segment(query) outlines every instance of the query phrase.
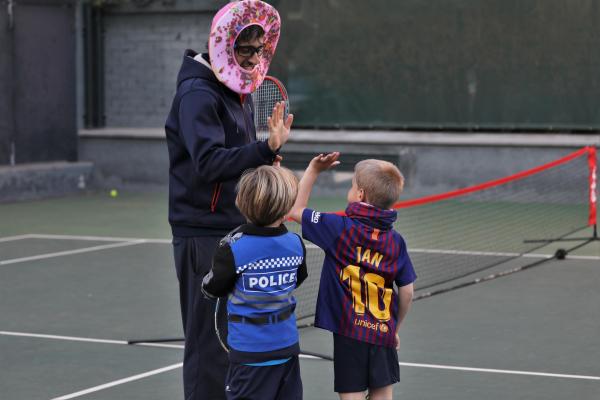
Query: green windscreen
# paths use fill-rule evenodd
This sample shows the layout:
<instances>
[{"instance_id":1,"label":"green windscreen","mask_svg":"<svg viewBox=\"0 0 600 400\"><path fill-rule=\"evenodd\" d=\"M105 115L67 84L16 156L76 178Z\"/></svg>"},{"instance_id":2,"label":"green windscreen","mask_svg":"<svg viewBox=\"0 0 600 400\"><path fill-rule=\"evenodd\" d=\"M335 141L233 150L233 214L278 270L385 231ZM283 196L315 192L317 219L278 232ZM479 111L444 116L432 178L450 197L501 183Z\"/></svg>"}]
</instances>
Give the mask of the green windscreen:
<instances>
[{"instance_id":1,"label":"green windscreen","mask_svg":"<svg viewBox=\"0 0 600 400\"><path fill-rule=\"evenodd\" d=\"M600 128L600 84L598 76L600 69L600 35L596 34L600 21L600 3L593 0L481 0L405 0L399 1L317 0L273 1L283 20L280 42L269 74L279 77L287 87L296 127L322 127L416 129L499 130L596 130Z\"/></svg>"}]
</instances>

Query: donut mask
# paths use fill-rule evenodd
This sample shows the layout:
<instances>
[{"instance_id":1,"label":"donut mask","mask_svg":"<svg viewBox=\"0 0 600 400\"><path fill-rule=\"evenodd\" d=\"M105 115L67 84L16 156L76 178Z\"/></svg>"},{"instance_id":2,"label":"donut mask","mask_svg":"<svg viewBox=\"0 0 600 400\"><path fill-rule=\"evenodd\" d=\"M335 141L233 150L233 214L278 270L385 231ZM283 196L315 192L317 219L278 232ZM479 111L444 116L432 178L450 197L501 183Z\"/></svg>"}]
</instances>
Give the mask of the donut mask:
<instances>
[{"instance_id":1,"label":"donut mask","mask_svg":"<svg viewBox=\"0 0 600 400\"><path fill-rule=\"evenodd\" d=\"M210 60L212 69L218 80L235 92L242 94L248 94L254 92L261 83L266 75L277 45L280 33L280 18L276 9L263 1L255 0L242 0L244 1L231 2L218 11L213 19L208 43ZM234 45L241 31L252 25L260 25L264 31L264 45L260 61L250 72L239 65L235 57Z\"/></svg>"}]
</instances>

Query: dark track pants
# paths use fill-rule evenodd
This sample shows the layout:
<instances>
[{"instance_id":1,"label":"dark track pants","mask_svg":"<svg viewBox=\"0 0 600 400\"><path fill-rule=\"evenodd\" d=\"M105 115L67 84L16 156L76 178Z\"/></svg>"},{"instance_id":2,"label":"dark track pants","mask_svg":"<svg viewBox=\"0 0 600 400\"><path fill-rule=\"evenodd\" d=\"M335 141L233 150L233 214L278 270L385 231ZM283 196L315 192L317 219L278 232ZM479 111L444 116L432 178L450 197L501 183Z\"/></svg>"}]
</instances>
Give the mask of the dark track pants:
<instances>
[{"instance_id":1,"label":"dark track pants","mask_svg":"<svg viewBox=\"0 0 600 400\"><path fill-rule=\"evenodd\" d=\"M175 263L180 290L180 300L185 341L183 376L185 400L225 400L225 379L228 368L228 359L227 354L220 345L214 331L214 312L216 302L205 298L201 292L201 285L203 277L210 270L214 251L221 237L209 236L205 237L173 237L173 243Z\"/></svg>"}]
</instances>

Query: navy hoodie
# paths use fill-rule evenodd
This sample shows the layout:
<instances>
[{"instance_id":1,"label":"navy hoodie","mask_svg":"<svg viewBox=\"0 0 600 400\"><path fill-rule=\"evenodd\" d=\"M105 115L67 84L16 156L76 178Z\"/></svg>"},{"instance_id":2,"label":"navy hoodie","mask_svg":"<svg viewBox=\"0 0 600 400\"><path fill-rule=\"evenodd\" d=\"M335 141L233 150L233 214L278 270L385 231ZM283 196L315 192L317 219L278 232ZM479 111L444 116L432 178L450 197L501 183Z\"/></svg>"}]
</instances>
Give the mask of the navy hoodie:
<instances>
[{"instance_id":1,"label":"navy hoodie","mask_svg":"<svg viewBox=\"0 0 600 400\"><path fill-rule=\"evenodd\" d=\"M174 236L191 236L224 235L246 221L235 206L236 185L242 173L247 169L273 163L276 154L270 149L265 141L257 142L253 118L253 107L250 95L242 97L219 82L210 68L193 59L198 53L187 49L177 80L177 89L165 127L170 162L169 175L169 220Z\"/></svg>"}]
</instances>

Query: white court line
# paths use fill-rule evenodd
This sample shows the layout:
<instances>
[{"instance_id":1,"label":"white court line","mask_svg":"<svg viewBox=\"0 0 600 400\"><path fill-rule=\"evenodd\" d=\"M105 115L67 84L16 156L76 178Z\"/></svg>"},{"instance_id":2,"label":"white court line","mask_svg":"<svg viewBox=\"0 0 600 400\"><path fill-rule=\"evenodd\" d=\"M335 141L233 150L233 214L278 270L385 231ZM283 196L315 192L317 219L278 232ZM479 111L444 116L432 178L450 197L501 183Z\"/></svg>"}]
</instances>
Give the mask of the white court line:
<instances>
[{"instance_id":1,"label":"white court line","mask_svg":"<svg viewBox=\"0 0 600 400\"><path fill-rule=\"evenodd\" d=\"M129 377L110 382L104 384L52 399L53 400L65 400L70 399L94 392L129 382L141 379L164 372L181 367L183 363L178 363L169 366ZM70 341L85 342L109 344L128 345L128 341L118 340L102 339L67 336L29 333L22 332L0 331L0 335L49 339ZM183 349L184 345L179 345L152 343L139 343L135 346L157 347L174 348Z\"/></svg>"},{"instance_id":2,"label":"white court line","mask_svg":"<svg viewBox=\"0 0 600 400\"><path fill-rule=\"evenodd\" d=\"M6 242L20 240L31 238L31 234L25 234L21 235L11 236L6 237L2 237L0 238L0 242Z\"/></svg>"},{"instance_id":3,"label":"white court line","mask_svg":"<svg viewBox=\"0 0 600 400\"><path fill-rule=\"evenodd\" d=\"M460 255L485 256L504 257L516 257L523 256L521 257L540 258L551 258L553 255L539 254L535 253L527 254L516 253L498 252L490 252L470 251L456 250L434 249L409 248L409 253L424 253L437 254ZM308 243L304 246L308 249L319 249L319 247L311 243Z\"/></svg>"},{"instance_id":4,"label":"white court line","mask_svg":"<svg viewBox=\"0 0 600 400\"><path fill-rule=\"evenodd\" d=\"M481 256L504 257L516 257L541 258L552 258L552 255L534 253L526 254L517 253L499 252L487 252L475 251L457 250L435 249L409 248L409 253L420 253L437 254L460 255ZM315 249L319 249L319 247L313 244L310 243L306 244L306 248Z\"/></svg>"},{"instance_id":5,"label":"white court line","mask_svg":"<svg viewBox=\"0 0 600 400\"><path fill-rule=\"evenodd\" d=\"M104 241L123 241L127 242L134 241L142 241L146 243L171 244L173 240L169 239L132 238L123 237L93 236L62 235L43 234L29 234L11 237L7 237L4 241L1 237L0 242L5 241L16 240L31 238L44 239L71 240ZM552 258L553 255L537 253L529 253L523 254L519 253L499 252L490 252L468 251L454 250L413 248L408 250L413 253L425 253L440 254L463 255L482 256L505 257L542 258ZM584 260L600 260L600 256L589 256L567 255L567 259ZM320 249L319 247L311 243L305 243L306 249Z\"/></svg>"},{"instance_id":6,"label":"white court line","mask_svg":"<svg viewBox=\"0 0 600 400\"><path fill-rule=\"evenodd\" d=\"M0 266L24 262L43 259L58 257L89 252L113 248L120 247L135 245L142 243L146 243L142 240L137 240L139 241L123 242L110 244L90 247L58 252L42 254L34 256L5 260L0 261Z\"/></svg>"},{"instance_id":7,"label":"white court line","mask_svg":"<svg viewBox=\"0 0 600 400\"><path fill-rule=\"evenodd\" d=\"M568 374L549 373L543 372L515 370L492 369L486 368L478 368L448 365L413 363L400 362L399 365L410 367L437 369L465 371L504 374L535 376L587 380L600 380L600 376L595 376ZM26 333L22 332L0 331L0 335L41 338L60 340L88 342L127 345L127 341L77 337ZM140 343L139 345L153 347L166 347L183 349L182 345L155 344L153 343ZM313 359L320 359L318 357L307 355L301 355L302 358Z\"/></svg>"},{"instance_id":8,"label":"white court line","mask_svg":"<svg viewBox=\"0 0 600 400\"><path fill-rule=\"evenodd\" d=\"M523 254L521 253L497 252L464 251L460 250L430 249L414 248L409 248L409 253L418 253L439 254L458 255L479 256L502 257L520 257L525 258L548 259L553 258L554 254L528 253ZM568 254L565 259L582 260L600 260L600 256L592 256L574 255ZM308 249L319 249L319 247L308 242L305 246Z\"/></svg>"},{"instance_id":9,"label":"white court line","mask_svg":"<svg viewBox=\"0 0 600 400\"><path fill-rule=\"evenodd\" d=\"M168 371L178 368L182 367L183 363L178 363L136 375L121 379L117 380L93 387L69 394L58 397L53 398L52 400L66 400L78 397L119 385L141 379Z\"/></svg>"},{"instance_id":10,"label":"white court line","mask_svg":"<svg viewBox=\"0 0 600 400\"><path fill-rule=\"evenodd\" d=\"M574 255L569 255L569 253L566 257L566 259L585 260L591 260L593 261L600 260L600 256L592 256Z\"/></svg>"},{"instance_id":11,"label":"white court line","mask_svg":"<svg viewBox=\"0 0 600 400\"><path fill-rule=\"evenodd\" d=\"M465 255L482 256L505 257L516 257L539 258L552 258L553 255L534 253L525 253L493 252L470 251L462 250L456 250L434 249L409 248L409 252L416 253L448 254L451 255Z\"/></svg>"},{"instance_id":12,"label":"white court line","mask_svg":"<svg viewBox=\"0 0 600 400\"><path fill-rule=\"evenodd\" d=\"M554 254L529 253L521 254L523 253L486 252L468 251L454 250L432 249L409 248L409 253L424 253L441 254L462 255L485 256L512 257L534 258L545 259L549 259L554 257ZM600 256L588 256L567 254L566 259L583 260L600 260Z\"/></svg>"},{"instance_id":13,"label":"white court line","mask_svg":"<svg viewBox=\"0 0 600 400\"><path fill-rule=\"evenodd\" d=\"M30 238L45 239L68 240L97 241L124 241L128 242L133 241L142 241L148 243L160 243L171 244L173 240L167 239L134 238L117 237L103 236L89 236L85 235L81 236L75 235L65 235L43 234L31 234L27 235L24 235Z\"/></svg>"},{"instance_id":14,"label":"white court line","mask_svg":"<svg viewBox=\"0 0 600 400\"><path fill-rule=\"evenodd\" d=\"M428 364L408 363L400 362L399 365L403 366L438 369L453 370L476 372L503 374L525 375L534 376L550 377L574 379L593 380L600 380L600 376L575 375L571 374L563 374L529 371L509 370L478 368L444 365Z\"/></svg>"},{"instance_id":15,"label":"white court line","mask_svg":"<svg viewBox=\"0 0 600 400\"><path fill-rule=\"evenodd\" d=\"M39 338L71 341L88 342L98 343L113 344L117 344L126 345L128 341L118 340L103 339L89 338L79 337L65 336L55 335L41 334L21 332L7 331L0 331L0 335L10 336L25 337Z\"/></svg>"},{"instance_id":16,"label":"white court line","mask_svg":"<svg viewBox=\"0 0 600 400\"><path fill-rule=\"evenodd\" d=\"M43 334L28 333L24 332L4 331L0 331L0 335L11 336L27 337L49 339L71 341L99 343L110 344L129 345L128 341L120 340L101 339L95 338L90 338L67 336ZM132 344L136 346L151 347L169 348L184 349L183 345L156 343L145 343L144 342Z\"/></svg>"}]
</instances>

